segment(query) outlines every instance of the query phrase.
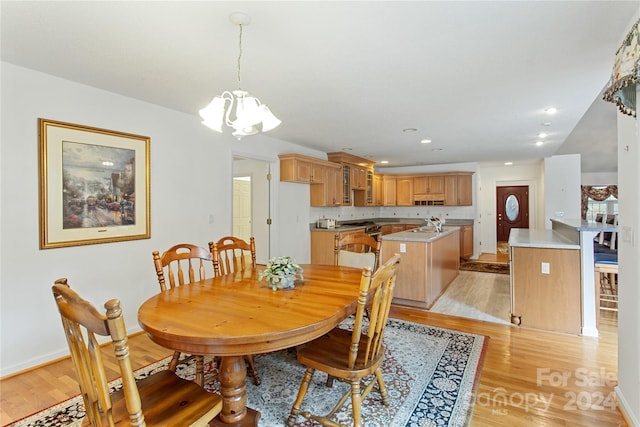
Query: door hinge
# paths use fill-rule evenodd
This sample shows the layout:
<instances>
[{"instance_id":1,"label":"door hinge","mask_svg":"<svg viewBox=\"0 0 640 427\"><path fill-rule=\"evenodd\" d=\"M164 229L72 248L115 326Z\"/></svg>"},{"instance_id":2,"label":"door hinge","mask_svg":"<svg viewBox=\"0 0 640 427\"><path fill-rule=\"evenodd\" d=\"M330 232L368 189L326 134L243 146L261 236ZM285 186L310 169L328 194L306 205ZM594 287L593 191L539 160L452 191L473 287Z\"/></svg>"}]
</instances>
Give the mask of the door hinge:
<instances>
[{"instance_id":1,"label":"door hinge","mask_svg":"<svg viewBox=\"0 0 640 427\"><path fill-rule=\"evenodd\" d=\"M269 173L267 175L267 180L270 181L271 181L272 175L273 174Z\"/></svg>"},{"instance_id":2,"label":"door hinge","mask_svg":"<svg viewBox=\"0 0 640 427\"><path fill-rule=\"evenodd\" d=\"M268 224L266 225L270 225L272 224L272 220L271 218L267 218L266 223Z\"/></svg>"}]
</instances>

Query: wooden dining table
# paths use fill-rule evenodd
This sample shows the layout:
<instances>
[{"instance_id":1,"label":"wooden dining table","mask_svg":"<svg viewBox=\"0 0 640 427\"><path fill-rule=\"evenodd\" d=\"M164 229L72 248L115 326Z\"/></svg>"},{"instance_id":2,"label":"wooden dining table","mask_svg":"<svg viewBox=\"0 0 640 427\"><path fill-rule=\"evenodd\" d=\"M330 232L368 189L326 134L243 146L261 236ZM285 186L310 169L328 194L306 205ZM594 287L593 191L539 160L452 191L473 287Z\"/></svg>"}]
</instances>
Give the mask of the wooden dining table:
<instances>
[{"instance_id":1,"label":"wooden dining table","mask_svg":"<svg viewBox=\"0 0 640 427\"><path fill-rule=\"evenodd\" d=\"M259 273L265 266L208 279L161 292L144 302L138 310L138 319L141 327L155 343L170 349L197 355L213 355L222 357L219 372L220 390L223 400L223 409L212 425L220 426L257 426L260 415L259 411L247 407L245 355L265 353L293 347L310 341L327 333L356 310L362 271L356 268L328 265L302 265L304 280L296 282L295 288L272 290L266 281L259 281ZM203 375L201 362L196 369L196 375Z\"/></svg>"}]
</instances>

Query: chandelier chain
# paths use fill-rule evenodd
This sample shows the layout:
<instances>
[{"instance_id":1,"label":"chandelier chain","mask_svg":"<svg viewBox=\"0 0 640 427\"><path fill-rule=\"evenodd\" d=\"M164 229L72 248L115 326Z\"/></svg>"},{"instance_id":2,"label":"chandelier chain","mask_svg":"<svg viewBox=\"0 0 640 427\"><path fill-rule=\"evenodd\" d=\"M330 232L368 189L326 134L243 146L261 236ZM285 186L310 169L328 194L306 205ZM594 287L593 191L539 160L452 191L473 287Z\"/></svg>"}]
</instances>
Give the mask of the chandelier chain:
<instances>
[{"instance_id":1,"label":"chandelier chain","mask_svg":"<svg viewBox=\"0 0 640 427\"><path fill-rule=\"evenodd\" d=\"M238 89L241 89L241 59L243 51L242 49L242 45L243 25L239 23L239 51L237 63L238 72L237 70L238 85Z\"/></svg>"}]
</instances>

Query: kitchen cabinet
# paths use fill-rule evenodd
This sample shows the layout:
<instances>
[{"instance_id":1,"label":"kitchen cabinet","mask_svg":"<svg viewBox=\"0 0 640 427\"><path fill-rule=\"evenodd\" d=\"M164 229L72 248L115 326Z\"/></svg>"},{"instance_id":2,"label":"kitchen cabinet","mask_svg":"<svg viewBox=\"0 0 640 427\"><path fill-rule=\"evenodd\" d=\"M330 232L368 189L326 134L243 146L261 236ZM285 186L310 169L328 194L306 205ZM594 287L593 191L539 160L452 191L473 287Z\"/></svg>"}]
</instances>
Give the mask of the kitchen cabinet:
<instances>
[{"instance_id":1,"label":"kitchen cabinet","mask_svg":"<svg viewBox=\"0 0 640 427\"><path fill-rule=\"evenodd\" d=\"M414 182L413 177L406 177L402 176L397 178L396 183L396 206L413 206L414 204L413 186Z\"/></svg>"},{"instance_id":2,"label":"kitchen cabinet","mask_svg":"<svg viewBox=\"0 0 640 427\"><path fill-rule=\"evenodd\" d=\"M396 253L401 253L402 268L398 270L394 295L394 302L425 308L430 308L451 283L459 275L459 229L451 229L442 233L428 232L420 232L416 233L409 231L393 235L383 236L382 241L381 262L384 262Z\"/></svg>"},{"instance_id":3,"label":"kitchen cabinet","mask_svg":"<svg viewBox=\"0 0 640 427\"><path fill-rule=\"evenodd\" d=\"M472 178L471 174L460 174L458 175L447 175L445 178L445 196L444 200L446 206L472 206Z\"/></svg>"},{"instance_id":4,"label":"kitchen cabinet","mask_svg":"<svg viewBox=\"0 0 640 427\"><path fill-rule=\"evenodd\" d=\"M280 161L280 182L287 182L310 183L323 183L325 178L325 167L332 164L324 160L297 154L283 154L279 155Z\"/></svg>"},{"instance_id":5,"label":"kitchen cabinet","mask_svg":"<svg viewBox=\"0 0 640 427\"><path fill-rule=\"evenodd\" d=\"M342 152L327 153L328 160L332 162L341 164L343 168L343 205L351 206L352 202L352 191L363 192L367 191L367 172L370 171L373 173L373 167L375 163L369 160ZM365 199L367 195L358 195L360 206L367 206Z\"/></svg>"},{"instance_id":6,"label":"kitchen cabinet","mask_svg":"<svg viewBox=\"0 0 640 427\"><path fill-rule=\"evenodd\" d=\"M396 177L391 175L383 175L383 206L396 206Z\"/></svg>"},{"instance_id":7,"label":"kitchen cabinet","mask_svg":"<svg viewBox=\"0 0 640 427\"><path fill-rule=\"evenodd\" d=\"M357 165L351 165L351 190L366 190L367 178L367 168Z\"/></svg>"},{"instance_id":8,"label":"kitchen cabinet","mask_svg":"<svg viewBox=\"0 0 640 427\"><path fill-rule=\"evenodd\" d=\"M414 195L413 197L414 205L444 205L444 176L436 175L427 175L423 176L415 176L414 178L413 191Z\"/></svg>"},{"instance_id":9,"label":"kitchen cabinet","mask_svg":"<svg viewBox=\"0 0 640 427\"><path fill-rule=\"evenodd\" d=\"M474 244L473 225L464 225L460 227L460 257L466 259L470 258L474 252Z\"/></svg>"},{"instance_id":10,"label":"kitchen cabinet","mask_svg":"<svg viewBox=\"0 0 640 427\"><path fill-rule=\"evenodd\" d=\"M334 254L335 236L338 235L342 236L346 234L357 234L361 233L364 234L364 226L362 229L345 231L319 230L311 230L311 264L324 264L333 265L335 262Z\"/></svg>"},{"instance_id":11,"label":"kitchen cabinet","mask_svg":"<svg viewBox=\"0 0 640 427\"><path fill-rule=\"evenodd\" d=\"M289 182L310 183L312 174L311 165L311 161L303 156L292 154L288 155L280 155L280 180L283 182Z\"/></svg>"},{"instance_id":12,"label":"kitchen cabinet","mask_svg":"<svg viewBox=\"0 0 640 427\"><path fill-rule=\"evenodd\" d=\"M285 182L290 182L301 183L310 185L310 206L340 206L342 203L342 167L338 164L324 160L297 154L283 154L279 156L280 160L280 181Z\"/></svg>"},{"instance_id":13,"label":"kitchen cabinet","mask_svg":"<svg viewBox=\"0 0 640 427\"><path fill-rule=\"evenodd\" d=\"M384 191L383 180L383 176L380 174L373 174L373 206L382 206L383 204Z\"/></svg>"},{"instance_id":14,"label":"kitchen cabinet","mask_svg":"<svg viewBox=\"0 0 640 427\"><path fill-rule=\"evenodd\" d=\"M376 173L372 170L366 170L366 182L365 191L355 191L353 196L354 200L354 206L383 206L383 179L381 175Z\"/></svg>"},{"instance_id":15,"label":"kitchen cabinet","mask_svg":"<svg viewBox=\"0 0 640 427\"><path fill-rule=\"evenodd\" d=\"M577 335L581 333L582 320L581 313L581 265L579 249L570 249L543 247L516 247L510 246L511 293L512 299L511 316L512 322L521 326L548 331L563 332Z\"/></svg>"},{"instance_id":16,"label":"kitchen cabinet","mask_svg":"<svg viewBox=\"0 0 640 427\"><path fill-rule=\"evenodd\" d=\"M336 164L332 165L326 165L314 172L314 177L319 177L310 183L310 206L340 206L342 203L342 169L340 165ZM321 173L323 178L319 178Z\"/></svg>"},{"instance_id":17,"label":"kitchen cabinet","mask_svg":"<svg viewBox=\"0 0 640 427\"><path fill-rule=\"evenodd\" d=\"M352 202L351 179L351 167L346 164L341 165L342 174L341 178L342 196L342 205L351 206Z\"/></svg>"}]
</instances>

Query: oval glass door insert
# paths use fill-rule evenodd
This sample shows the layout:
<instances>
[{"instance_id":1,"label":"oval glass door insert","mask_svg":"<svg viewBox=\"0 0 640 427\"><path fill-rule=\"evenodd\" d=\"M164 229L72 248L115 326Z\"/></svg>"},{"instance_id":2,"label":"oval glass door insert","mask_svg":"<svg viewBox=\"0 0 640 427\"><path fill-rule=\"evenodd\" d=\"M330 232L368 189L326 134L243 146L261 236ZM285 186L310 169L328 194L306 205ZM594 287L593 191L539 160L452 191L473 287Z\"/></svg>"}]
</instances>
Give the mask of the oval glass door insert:
<instances>
[{"instance_id":1,"label":"oval glass door insert","mask_svg":"<svg viewBox=\"0 0 640 427\"><path fill-rule=\"evenodd\" d=\"M518 218L519 212L519 204L518 200L515 195L509 195L506 200L505 205L505 212L507 217L509 221L514 221Z\"/></svg>"}]
</instances>

